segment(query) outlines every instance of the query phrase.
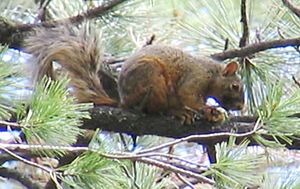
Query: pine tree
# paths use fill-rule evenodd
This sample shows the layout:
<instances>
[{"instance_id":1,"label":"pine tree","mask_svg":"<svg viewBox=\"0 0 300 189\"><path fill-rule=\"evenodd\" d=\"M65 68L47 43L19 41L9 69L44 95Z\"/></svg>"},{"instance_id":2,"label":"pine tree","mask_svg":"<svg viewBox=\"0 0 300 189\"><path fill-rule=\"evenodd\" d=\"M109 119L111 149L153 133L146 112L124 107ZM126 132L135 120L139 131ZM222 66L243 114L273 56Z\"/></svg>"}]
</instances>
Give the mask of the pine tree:
<instances>
[{"instance_id":1,"label":"pine tree","mask_svg":"<svg viewBox=\"0 0 300 189\"><path fill-rule=\"evenodd\" d=\"M0 140L1 160L0 177L16 180L26 188L130 188L145 189L182 188L186 186L190 188L300 188L299 170L296 157L299 146L300 126L299 113L300 99L298 74L300 2L287 0L266 0L262 1L238 0L215 1L209 0L101 0L97 1L67 0L37 0L33 1L19 0L14 1L2 0L0 4L1 9L0 26L0 126L2 131L10 135L10 140ZM64 24L69 22L75 28L87 27L90 32L98 32L105 54L103 71L109 75L112 90L123 61L137 49L150 44L166 44L180 48L187 52L213 58L225 63L231 60L237 60L241 66L240 74L244 82L247 108L242 112L233 112L228 121L221 125L214 125L198 119L192 127L182 125L177 121L164 116L143 115L111 107L95 107L90 103L77 103L68 86L69 78L64 76L54 81L46 77L33 89L28 72L24 69L30 62L29 54L24 51L24 39L38 27L53 28ZM209 154L217 160L209 165L200 159L203 155L199 143L205 145ZM137 148L132 150L132 138L127 133L138 135ZM5 187L11 182L7 182L0 187ZM173 148L173 152L167 150Z\"/></svg>"}]
</instances>

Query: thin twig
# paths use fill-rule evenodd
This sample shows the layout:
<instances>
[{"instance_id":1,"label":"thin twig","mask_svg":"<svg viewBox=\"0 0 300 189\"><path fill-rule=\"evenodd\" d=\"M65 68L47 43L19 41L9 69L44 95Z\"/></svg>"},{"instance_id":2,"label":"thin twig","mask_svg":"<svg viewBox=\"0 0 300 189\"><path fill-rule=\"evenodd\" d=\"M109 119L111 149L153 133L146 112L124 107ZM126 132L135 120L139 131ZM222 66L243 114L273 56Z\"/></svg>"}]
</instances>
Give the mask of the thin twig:
<instances>
[{"instance_id":1,"label":"thin twig","mask_svg":"<svg viewBox=\"0 0 300 189\"><path fill-rule=\"evenodd\" d=\"M22 24L14 26L16 27L15 29L19 31L29 31L33 29L34 28L42 26L45 27L52 27L56 26L60 24L71 23L75 24L76 23L80 23L86 19L91 19L102 15L106 13L118 5L128 0L113 0L108 3L104 3L104 4L94 8L90 9L89 9L85 12L81 14L63 19L50 21L38 23L28 24Z\"/></svg>"},{"instance_id":2,"label":"thin twig","mask_svg":"<svg viewBox=\"0 0 300 189\"><path fill-rule=\"evenodd\" d=\"M12 144L0 143L0 147L12 150L20 149L23 150L64 150L70 152L84 152L89 150L89 148L87 147L78 147L64 146L60 146L42 145L37 145L19 144Z\"/></svg>"},{"instance_id":3,"label":"thin twig","mask_svg":"<svg viewBox=\"0 0 300 189\"><path fill-rule=\"evenodd\" d=\"M224 50L225 52L228 48L229 44L229 38L226 38L224 48Z\"/></svg>"},{"instance_id":4,"label":"thin twig","mask_svg":"<svg viewBox=\"0 0 300 189\"><path fill-rule=\"evenodd\" d=\"M13 122L9 122L0 120L0 125L4 125L13 127L17 128L21 128L22 126L17 123Z\"/></svg>"},{"instance_id":5,"label":"thin twig","mask_svg":"<svg viewBox=\"0 0 300 189\"><path fill-rule=\"evenodd\" d=\"M119 133L119 135L121 142L122 143L125 150L125 151L129 151L129 148L127 142L126 143L125 138L123 134L124 133Z\"/></svg>"},{"instance_id":6,"label":"thin twig","mask_svg":"<svg viewBox=\"0 0 300 189\"><path fill-rule=\"evenodd\" d=\"M134 160L138 158L147 157L158 156L169 157L169 155L163 155L159 153L144 153L142 154L130 152L123 152L110 154L106 153L99 152L97 149L93 149L88 147L81 147L63 146L59 146L41 145L37 145L17 144L12 144L0 143L0 148L3 148L13 150L19 149L26 150L61 150L69 152L83 152L90 151L98 154L103 157L113 159L130 159ZM201 166L203 165L197 164L197 166ZM178 156L176 159L180 160L179 159Z\"/></svg>"},{"instance_id":7,"label":"thin twig","mask_svg":"<svg viewBox=\"0 0 300 189\"><path fill-rule=\"evenodd\" d=\"M39 11L37 16L35 20L36 22L40 21L44 22L46 19L47 6L50 4L51 0L44 0L40 1Z\"/></svg>"},{"instance_id":8,"label":"thin twig","mask_svg":"<svg viewBox=\"0 0 300 189\"><path fill-rule=\"evenodd\" d=\"M164 163L160 161L149 158L144 157L144 158L139 159L140 162L142 162L157 166L158 167L163 168L163 169L178 173L195 178L202 182L210 184L215 184L215 182L213 180L199 174L186 170L182 169L172 165Z\"/></svg>"},{"instance_id":9,"label":"thin twig","mask_svg":"<svg viewBox=\"0 0 300 189\"><path fill-rule=\"evenodd\" d=\"M47 149L51 150L56 149L72 151L91 151L96 153L103 157L113 159L127 159L133 161L143 162L144 163L153 165L164 169L169 170L183 174L197 179L210 184L214 183L213 181L203 176L196 172L181 168L168 162L164 162L156 159L152 159L153 154L137 154L137 155L133 153L120 153L112 154L102 153L96 150L93 150L87 147L61 147L45 145L34 145L14 144L0 144L0 149L2 149L6 152L25 163L33 166L41 168L41 169L46 171L52 176L52 180L55 180L55 173L52 169L37 164L29 161L21 157L19 157L9 150L7 148L15 149L19 148L24 150L25 149L29 150L36 149L43 149L43 150Z\"/></svg>"},{"instance_id":10,"label":"thin twig","mask_svg":"<svg viewBox=\"0 0 300 189\"><path fill-rule=\"evenodd\" d=\"M38 7L43 8L44 7L45 8L50 4L51 0L41 0L40 2L40 6Z\"/></svg>"},{"instance_id":11,"label":"thin twig","mask_svg":"<svg viewBox=\"0 0 300 189\"><path fill-rule=\"evenodd\" d=\"M252 131L240 134L225 132L208 134L196 135L191 135L187 137L181 138L155 147L143 150L140 151L135 154L131 153L122 153L116 154L118 153L112 154L100 153L99 151L86 147L82 147L60 146L40 145L36 145L14 144L10 144L0 143L0 147L5 148L14 149L18 148L28 150L38 149L41 150L41 149L46 150L63 150L71 152L92 151L97 153L102 156L107 158L118 159L132 159L139 158L147 156L151 156L151 154L145 154L147 153L159 150L173 145L188 141L195 141L200 139L204 139L228 136L239 137L245 137L253 135L254 133L260 129L255 127Z\"/></svg>"},{"instance_id":12,"label":"thin twig","mask_svg":"<svg viewBox=\"0 0 300 189\"><path fill-rule=\"evenodd\" d=\"M195 189L194 185L191 183L181 175L177 173L175 174L178 179L187 185L192 189Z\"/></svg>"},{"instance_id":13,"label":"thin twig","mask_svg":"<svg viewBox=\"0 0 300 189\"><path fill-rule=\"evenodd\" d=\"M259 129L257 129L252 130L252 131L240 134L232 133L228 132L218 133L208 134L194 135L190 135L190 136L178 139L175 140L158 146L136 152L139 154L148 153L150 152L159 150L176 144L188 141L195 141L195 140L211 138L218 137L226 136L241 137L245 137L253 135Z\"/></svg>"},{"instance_id":14,"label":"thin twig","mask_svg":"<svg viewBox=\"0 0 300 189\"><path fill-rule=\"evenodd\" d=\"M260 31L261 30L257 29L255 31L255 36L257 40L258 43L262 42L261 41L261 36Z\"/></svg>"},{"instance_id":15,"label":"thin twig","mask_svg":"<svg viewBox=\"0 0 300 189\"><path fill-rule=\"evenodd\" d=\"M283 4L293 12L296 16L300 18L300 9L294 5L288 0L282 0Z\"/></svg>"},{"instance_id":16,"label":"thin twig","mask_svg":"<svg viewBox=\"0 0 300 189\"><path fill-rule=\"evenodd\" d=\"M4 147L3 146L1 143L0 148L0 149L4 151L8 154L20 161L26 164L30 165L34 167L36 167L50 174L50 173L54 171L52 169L38 164L28 160L16 154Z\"/></svg>"},{"instance_id":17,"label":"thin twig","mask_svg":"<svg viewBox=\"0 0 300 189\"><path fill-rule=\"evenodd\" d=\"M205 165L203 165L189 161L177 156L169 154L157 153L149 153L139 154L123 152L117 153L112 154L102 153L96 150L91 149L87 147L67 147L59 146L61 147L55 146L57 147L45 145L36 145L16 144L0 144L0 146L11 149L22 149L33 150L33 149L37 150L46 149L50 150L57 149L69 151L75 152L73 151L91 151L100 155L100 156L112 159L127 159L137 161L141 158L148 157L146 158L155 157L163 158L161 157L167 158L171 158L174 160L176 160L180 162L176 164L174 163L171 164L178 167L182 167L187 165L182 165L184 164L188 164L190 169L191 167L189 166L193 166L200 171L206 171L207 169Z\"/></svg>"},{"instance_id":18,"label":"thin twig","mask_svg":"<svg viewBox=\"0 0 300 189\"><path fill-rule=\"evenodd\" d=\"M152 36L147 40L145 45L144 46L144 47L150 45L152 45L154 40L155 40L155 34L152 34L154 35L150 35Z\"/></svg>"},{"instance_id":19,"label":"thin twig","mask_svg":"<svg viewBox=\"0 0 300 189\"><path fill-rule=\"evenodd\" d=\"M296 79L294 75L293 74L292 78L295 84L300 88L300 82Z\"/></svg>"},{"instance_id":20,"label":"thin twig","mask_svg":"<svg viewBox=\"0 0 300 189\"><path fill-rule=\"evenodd\" d=\"M188 171L196 174L200 174L204 173L210 169L208 168L204 169L202 168L190 167L192 166L185 165L178 163L170 162L169 160L165 160L151 157L149 157L150 159L155 160L156 160L167 165L170 165L178 168L183 170L187 170Z\"/></svg>"},{"instance_id":21,"label":"thin twig","mask_svg":"<svg viewBox=\"0 0 300 189\"><path fill-rule=\"evenodd\" d=\"M174 160L180 161L181 163L185 163L190 165L195 166L198 168L203 167L201 168L205 168L208 166L206 165L192 162L178 156L170 154L158 153L147 153L149 154L145 154L145 155L153 157L160 156L158 157L163 157Z\"/></svg>"},{"instance_id":22,"label":"thin twig","mask_svg":"<svg viewBox=\"0 0 300 189\"><path fill-rule=\"evenodd\" d=\"M246 2L248 0L242 0L241 3L241 19L240 21L242 24L243 33L239 43L239 47L243 47L247 45L249 40L249 30L247 17L247 13Z\"/></svg>"},{"instance_id":23,"label":"thin twig","mask_svg":"<svg viewBox=\"0 0 300 189\"><path fill-rule=\"evenodd\" d=\"M133 176L134 179L133 180L136 186L138 186L137 189L141 189L140 188L137 184L137 178L138 176L137 171L137 166L136 168L137 162L135 161L130 162L132 163L133 168L133 172L134 178Z\"/></svg>"}]
</instances>

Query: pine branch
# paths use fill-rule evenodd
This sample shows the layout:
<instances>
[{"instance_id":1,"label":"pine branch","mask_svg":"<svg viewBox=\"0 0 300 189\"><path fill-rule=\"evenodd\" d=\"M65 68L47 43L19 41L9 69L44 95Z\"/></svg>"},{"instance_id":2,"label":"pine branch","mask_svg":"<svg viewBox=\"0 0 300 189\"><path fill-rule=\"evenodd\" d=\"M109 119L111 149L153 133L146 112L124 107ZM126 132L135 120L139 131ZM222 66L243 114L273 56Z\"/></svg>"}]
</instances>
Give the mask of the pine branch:
<instances>
[{"instance_id":1,"label":"pine branch","mask_svg":"<svg viewBox=\"0 0 300 189\"><path fill-rule=\"evenodd\" d=\"M216 53L211 55L212 58L218 60L223 61L223 60L235 58L248 56L259 52L271 49L280 48L291 47L296 46L300 46L300 38L298 37L296 38L280 39L268 41L247 45L245 47L227 50L220 53ZM8 44L11 48L17 48L17 49L21 48L21 44L25 35L21 32L17 30L17 28L7 24L2 21L4 20L0 20L0 28L7 28L5 29L0 30L0 43L4 44Z\"/></svg>"},{"instance_id":2,"label":"pine branch","mask_svg":"<svg viewBox=\"0 0 300 189\"><path fill-rule=\"evenodd\" d=\"M196 120L194 124L190 125L183 125L178 121L170 117L155 115L147 115L135 114L118 108L104 107L96 107L90 110L91 115L91 119L85 120L84 121L82 128L87 129L95 129L99 128L105 131L109 131L119 133L133 134L138 136L145 135L152 135L176 138L180 138L200 134L228 132L232 132L234 130L235 133L240 134L246 133L252 131L255 126L256 117L234 117L228 122L222 125L211 124L204 120ZM213 145L219 142L226 141L228 140L229 136L214 136L216 137L197 139L197 142L208 145ZM287 148L294 149L298 148L300 144L300 140L295 139L293 144L287 144L283 141L280 141L287 145ZM238 142L246 138L244 137L251 138L250 136L241 136L238 138ZM251 140L250 145L257 145L257 141ZM273 138L266 135L261 135L267 139L273 140Z\"/></svg>"},{"instance_id":3,"label":"pine branch","mask_svg":"<svg viewBox=\"0 0 300 189\"><path fill-rule=\"evenodd\" d=\"M46 18L47 6L50 4L51 0L46 0L48 1L40 1L40 4L38 14L35 20L37 23L37 21L41 21L44 22Z\"/></svg>"},{"instance_id":4,"label":"pine branch","mask_svg":"<svg viewBox=\"0 0 300 189\"><path fill-rule=\"evenodd\" d=\"M256 43L247 45L247 46L240 48L232 49L224 51L224 52L212 54L211 57L214 59L222 61L223 60L235 58L239 57L243 57L247 56L263 51L276 48L281 48L288 47L299 46L300 44L300 39L298 36L297 38L281 39L274 40Z\"/></svg>"},{"instance_id":5,"label":"pine branch","mask_svg":"<svg viewBox=\"0 0 300 189\"><path fill-rule=\"evenodd\" d=\"M237 133L244 133L252 130L253 128L252 124L256 121L256 117L233 117L234 122L228 122L223 125L221 125L210 123L200 117L196 119L195 123L191 125L182 125L178 120L171 117L167 117L162 115L148 115L135 113L118 108L106 107L104 106L94 107L91 111L90 109L91 119L86 119L84 120L82 128L96 130L94 129L100 128L103 130L124 133L138 135L155 135L174 138L179 138L184 137L195 134L213 133L220 132L230 132L233 128L237 128Z\"/></svg>"},{"instance_id":6,"label":"pine branch","mask_svg":"<svg viewBox=\"0 0 300 189\"><path fill-rule=\"evenodd\" d=\"M183 183L188 186L192 189L194 189L195 188L193 184L184 177L178 173L175 174L178 179Z\"/></svg>"},{"instance_id":7,"label":"pine branch","mask_svg":"<svg viewBox=\"0 0 300 189\"><path fill-rule=\"evenodd\" d=\"M123 3L127 0L111 0L110 2L100 6L90 9L83 13L78 15L63 19L57 20L47 21L38 23L28 24L21 24L13 23L2 17L0 17L0 43L3 44L7 44L10 48L21 49L24 38L29 35L29 33L38 27L54 27L60 24L70 23L74 24L78 24L82 22L87 19L91 19L97 17L102 16L113 9L114 8L122 3Z\"/></svg>"},{"instance_id":8,"label":"pine branch","mask_svg":"<svg viewBox=\"0 0 300 189\"><path fill-rule=\"evenodd\" d=\"M146 163L151 164L164 169L165 170L167 170L178 173L194 178L195 178L201 182L211 184L215 184L215 182L213 180L206 177L200 174L195 174L192 172L188 171L178 168L175 166L169 164L165 164L160 161L144 157L146 158L142 158L138 161Z\"/></svg>"},{"instance_id":9,"label":"pine branch","mask_svg":"<svg viewBox=\"0 0 300 189\"><path fill-rule=\"evenodd\" d=\"M71 17L58 20L54 20L45 22L30 24L21 24L16 26L16 29L20 31L30 31L35 28L43 26L44 27L54 27L60 24L70 23L75 24L81 23L82 22L86 19L90 19L98 17L103 15L110 11L114 8L128 0L112 0L108 3L91 9L89 9L85 12L81 14L79 14L75 16L71 16Z\"/></svg>"},{"instance_id":10,"label":"pine branch","mask_svg":"<svg viewBox=\"0 0 300 189\"><path fill-rule=\"evenodd\" d=\"M41 157L41 155L33 152L24 151L20 150L16 151L13 152L19 157L25 157L29 159L30 158L34 158ZM9 161L18 161L18 159L17 158L5 153L1 153L3 154L0 154L0 163L1 165L6 162Z\"/></svg>"},{"instance_id":11,"label":"pine branch","mask_svg":"<svg viewBox=\"0 0 300 189\"><path fill-rule=\"evenodd\" d=\"M0 127L6 128L4 127L8 126L12 128L21 128L21 125L17 124L19 123L4 121L0 120Z\"/></svg>"},{"instance_id":12,"label":"pine branch","mask_svg":"<svg viewBox=\"0 0 300 189\"><path fill-rule=\"evenodd\" d=\"M242 0L241 3L241 18L240 22L242 23L243 33L239 43L239 47L243 47L247 45L249 40L249 30L247 17L246 0Z\"/></svg>"},{"instance_id":13,"label":"pine branch","mask_svg":"<svg viewBox=\"0 0 300 189\"><path fill-rule=\"evenodd\" d=\"M174 138L180 138L192 135L205 134L216 134L224 132L233 132L237 134L241 134L249 132L254 129L257 117L243 116L232 117L229 121L221 125L210 123L200 118L196 120L194 124L190 125L183 125L177 120L170 117L159 115L151 115L139 114L127 111L117 108L101 106L90 109L91 119L84 119L83 122L82 129L93 130L100 129L104 131L108 131L118 133L126 133L126 134L139 136L146 135L153 135ZM215 135L214 137L209 137L195 140L204 145L213 145L219 142L227 141L229 137L223 135L219 136ZM295 139L293 144L287 144L283 141L280 141L287 145L287 148L294 149L298 148L300 145L300 140ZM251 135L239 135L238 141L251 137ZM78 140L77 143L81 145L86 143L89 141ZM273 140L273 138L266 135L261 135L267 139ZM251 145L257 145L257 141L251 140ZM0 128L6 129L6 125L0 125Z\"/></svg>"},{"instance_id":14,"label":"pine branch","mask_svg":"<svg viewBox=\"0 0 300 189\"><path fill-rule=\"evenodd\" d=\"M0 149L3 151L14 158L24 163L29 165L40 169L50 174L51 172L52 174L53 170L50 170L52 169L38 164L34 162L28 160L24 158L9 150L2 146L4 145L1 145L0 147Z\"/></svg>"},{"instance_id":15,"label":"pine branch","mask_svg":"<svg viewBox=\"0 0 300 189\"><path fill-rule=\"evenodd\" d=\"M15 157L17 156L9 150L21 149L23 151L27 150L30 153L31 150L52 150L56 149L65 150L69 152L91 152L95 153L101 157L104 157L109 159L128 160L146 163L147 164L156 166L166 170L168 170L198 179L200 181L207 183L213 184L215 182L201 175L202 172L207 170L200 167L198 169L192 168L188 165L186 165L186 161L181 162L179 157L174 156L180 162L175 162L165 161L158 157L170 157L165 154L157 153L146 153L124 152L104 153L97 150L98 149L94 149L87 147L69 147L61 146L39 145L15 144L6 144L0 143L0 148L11 155ZM56 171L46 167L37 164L24 159L20 157L16 157L21 161L27 164L38 168L55 175ZM206 137L205 135L201 136L192 136L188 138L176 140L177 143L181 143L186 141L190 138ZM64 172L63 176L72 176ZM167 143L164 147L167 147L172 144ZM153 150L158 150L161 148L156 148Z\"/></svg>"}]
</instances>

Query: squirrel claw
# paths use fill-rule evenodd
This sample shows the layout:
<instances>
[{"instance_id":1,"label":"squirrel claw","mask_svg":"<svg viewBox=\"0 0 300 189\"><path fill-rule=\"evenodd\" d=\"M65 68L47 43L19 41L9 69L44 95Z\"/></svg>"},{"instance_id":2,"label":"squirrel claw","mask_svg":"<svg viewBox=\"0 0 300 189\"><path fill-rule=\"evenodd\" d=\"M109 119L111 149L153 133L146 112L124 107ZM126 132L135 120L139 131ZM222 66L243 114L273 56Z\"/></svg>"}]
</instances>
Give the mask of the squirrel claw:
<instances>
[{"instance_id":1,"label":"squirrel claw","mask_svg":"<svg viewBox=\"0 0 300 189\"><path fill-rule=\"evenodd\" d=\"M194 116L191 114L188 113L184 114L182 121L181 119L181 124L192 125L190 124L194 123Z\"/></svg>"},{"instance_id":2,"label":"squirrel claw","mask_svg":"<svg viewBox=\"0 0 300 189\"><path fill-rule=\"evenodd\" d=\"M196 113L197 112L189 108L185 108L181 110L174 110L168 113L178 118L183 125L189 125L193 124L195 120L195 115L200 115L197 113L200 113L202 118L202 116L203 116L205 120L212 123L221 124L225 122L228 118L227 111L221 107L211 106L205 106L200 112Z\"/></svg>"},{"instance_id":3,"label":"squirrel claw","mask_svg":"<svg viewBox=\"0 0 300 189\"><path fill-rule=\"evenodd\" d=\"M183 120L181 120L182 125L183 124L190 125L193 123L194 123L194 116L196 112L196 111L188 107L185 107L183 111Z\"/></svg>"},{"instance_id":4,"label":"squirrel claw","mask_svg":"<svg viewBox=\"0 0 300 189\"><path fill-rule=\"evenodd\" d=\"M190 124L194 123L194 114L193 112L186 109L182 110L175 110L168 112L172 115L178 118L179 119L181 124L183 125L187 124L185 125L192 125Z\"/></svg>"}]
</instances>

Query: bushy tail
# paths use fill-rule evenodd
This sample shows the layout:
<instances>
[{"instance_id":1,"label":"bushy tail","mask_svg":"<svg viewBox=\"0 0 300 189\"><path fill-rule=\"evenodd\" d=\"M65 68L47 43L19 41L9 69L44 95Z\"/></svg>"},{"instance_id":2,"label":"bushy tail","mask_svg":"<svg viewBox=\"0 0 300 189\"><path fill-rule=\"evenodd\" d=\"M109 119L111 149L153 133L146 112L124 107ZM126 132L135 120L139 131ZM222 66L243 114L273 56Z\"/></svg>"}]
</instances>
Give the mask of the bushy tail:
<instances>
[{"instance_id":1,"label":"bushy tail","mask_svg":"<svg viewBox=\"0 0 300 189\"><path fill-rule=\"evenodd\" d=\"M35 65L34 72L34 80L37 81L46 75L56 80L56 75L53 69L53 60L61 66L63 71L66 71L70 79L70 84L74 92L74 95L78 98L79 102L92 102L98 105L105 105L116 106L118 103L107 95L105 91L98 75L101 68L102 60L101 40L98 32L98 35L87 26L85 26L77 30L68 26L63 26L63 27L48 29L40 29L36 31L35 35L30 36L25 42L27 47L27 51L33 55L33 64Z\"/></svg>"}]
</instances>

